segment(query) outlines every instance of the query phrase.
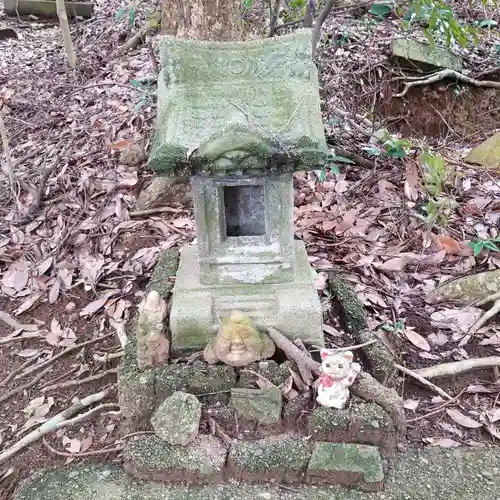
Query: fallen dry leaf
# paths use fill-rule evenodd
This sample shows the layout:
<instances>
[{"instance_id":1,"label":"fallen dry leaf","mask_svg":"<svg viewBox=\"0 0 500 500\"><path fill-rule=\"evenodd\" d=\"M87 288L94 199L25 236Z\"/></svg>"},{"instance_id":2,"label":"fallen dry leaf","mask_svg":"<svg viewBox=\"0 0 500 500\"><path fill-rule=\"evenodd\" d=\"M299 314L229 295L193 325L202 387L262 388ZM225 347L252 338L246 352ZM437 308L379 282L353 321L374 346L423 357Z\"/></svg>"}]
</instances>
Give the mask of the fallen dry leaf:
<instances>
[{"instance_id":1,"label":"fallen dry leaf","mask_svg":"<svg viewBox=\"0 0 500 500\"><path fill-rule=\"evenodd\" d=\"M39 350L34 348L26 348L26 349L19 351L16 352L16 355L24 358L28 358L38 354Z\"/></svg>"},{"instance_id":2,"label":"fallen dry leaf","mask_svg":"<svg viewBox=\"0 0 500 500\"><path fill-rule=\"evenodd\" d=\"M411 328L407 326L403 331L404 336L414 345L420 349L424 351L430 351L430 346L426 339L425 339Z\"/></svg>"},{"instance_id":3,"label":"fallen dry leaf","mask_svg":"<svg viewBox=\"0 0 500 500\"><path fill-rule=\"evenodd\" d=\"M410 200L415 202L418 198L418 189L419 181L417 163L409 159L406 163L405 175L404 190L405 196Z\"/></svg>"},{"instance_id":4,"label":"fallen dry leaf","mask_svg":"<svg viewBox=\"0 0 500 500\"><path fill-rule=\"evenodd\" d=\"M406 399L403 404L404 408L412 411L416 410L419 404L419 400L411 399Z\"/></svg>"},{"instance_id":5,"label":"fallen dry leaf","mask_svg":"<svg viewBox=\"0 0 500 500\"><path fill-rule=\"evenodd\" d=\"M37 305L41 298L43 294L40 292L33 294L24 301L14 312L15 315L18 316L29 310L36 305Z\"/></svg>"},{"instance_id":6,"label":"fallen dry leaf","mask_svg":"<svg viewBox=\"0 0 500 500\"><path fill-rule=\"evenodd\" d=\"M112 297L118 293L119 293L119 290L110 290L105 292L96 300L88 304L79 314L82 317L91 315L95 313L100 309L105 306L106 302Z\"/></svg>"},{"instance_id":7,"label":"fallen dry leaf","mask_svg":"<svg viewBox=\"0 0 500 500\"><path fill-rule=\"evenodd\" d=\"M63 436L63 444L66 450L71 453L78 453L82 450L81 449L82 444L80 440L76 438L68 438L67 436Z\"/></svg>"},{"instance_id":8,"label":"fallen dry leaf","mask_svg":"<svg viewBox=\"0 0 500 500\"><path fill-rule=\"evenodd\" d=\"M457 255L461 253L462 249L458 241L457 241L451 237L444 235L437 235L436 238L438 244L441 249L445 250L447 254L452 255Z\"/></svg>"},{"instance_id":9,"label":"fallen dry leaf","mask_svg":"<svg viewBox=\"0 0 500 500\"><path fill-rule=\"evenodd\" d=\"M427 438L423 438L423 441L427 443L432 446L440 447L445 448L452 448L459 447L460 443L450 438L434 438L431 437Z\"/></svg>"},{"instance_id":10,"label":"fallen dry leaf","mask_svg":"<svg viewBox=\"0 0 500 500\"><path fill-rule=\"evenodd\" d=\"M390 259L382 263L375 263L374 266L378 269L382 271L386 271L397 272L402 271L410 263L412 259L405 257L398 257L396 258Z\"/></svg>"},{"instance_id":11,"label":"fallen dry leaf","mask_svg":"<svg viewBox=\"0 0 500 500\"><path fill-rule=\"evenodd\" d=\"M478 428L482 427L482 424L465 415L459 411L455 409L446 409L446 413L458 424L468 428Z\"/></svg>"}]
</instances>

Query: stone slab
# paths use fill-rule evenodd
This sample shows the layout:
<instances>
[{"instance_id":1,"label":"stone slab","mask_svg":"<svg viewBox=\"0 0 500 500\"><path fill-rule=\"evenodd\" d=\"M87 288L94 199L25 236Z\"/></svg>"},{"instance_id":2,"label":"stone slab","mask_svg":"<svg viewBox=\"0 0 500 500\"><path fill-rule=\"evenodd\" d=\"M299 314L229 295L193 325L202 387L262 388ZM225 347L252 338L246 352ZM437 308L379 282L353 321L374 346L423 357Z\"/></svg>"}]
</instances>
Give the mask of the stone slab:
<instances>
[{"instance_id":1,"label":"stone slab","mask_svg":"<svg viewBox=\"0 0 500 500\"><path fill-rule=\"evenodd\" d=\"M264 424L279 424L281 419L281 415L283 400L282 390L271 384L268 388L261 389L233 388L231 391L231 405L236 411L238 415L248 420Z\"/></svg>"},{"instance_id":2,"label":"stone slab","mask_svg":"<svg viewBox=\"0 0 500 500\"><path fill-rule=\"evenodd\" d=\"M384 473L381 459L378 449L372 446L356 444L336 443L318 442L314 445L312 456L307 469L307 482L314 484L322 483L339 485L350 487L357 487L365 491L377 491L383 488Z\"/></svg>"},{"instance_id":3,"label":"stone slab","mask_svg":"<svg viewBox=\"0 0 500 500\"><path fill-rule=\"evenodd\" d=\"M265 482L272 481L282 483L301 483L304 478L305 471L311 455L311 445L308 440L300 436L283 434L255 441L233 441L228 458L227 477L239 479L249 482Z\"/></svg>"},{"instance_id":4,"label":"stone slab","mask_svg":"<svg viewBox=\"0 0 500 500\"><path fill-rule=\"evenodd\" d=\"M396 442L394 425L388 413L378 405L374 403L357 403L345 409L341 410L323 407L318 407L314 409L309 419L308 430L313 440L324 441L354 443L371 445L379 447L383 456L390 456L394 454L396 449Z\"/></svg>"},{"instance_id":5,"label":"stone slab","mask_svg":"<svg viewBox=\"0 0 500 500\"><path fill-rule=\"evenodd\" d=\"M150 280L146 288L146 293L147 293L153 290L157 291L162 298L167 299L168 296L173 286L176 273L179 261L179 253L177 248L169 248L161 253L152 273Z\"/></svg>"},{"instance_id":6,"label":"stone slab","mask_svg":"<svg viewBox=\"0 0 500 500\"><path fill-rule=\"evenodd\" d=\"M476 147L465 157L465 161L472 164L477 164L489 168L500 170L500 131Z\"/></svg>"},{"instance_id":7,"label":"stone slab","mask_svg":"<svg viewBox=\"0 0 500 500\"><path fill-rule=\"evenodd\" d=\"M417 67L422 69L433 68L446 68L461 72L462 70L462 59L445 49L416 41L408 38L400 38L392 41L391 46L393 56L402 60L406 60L413 64L414 69Z\"/></svg>"},{"instance_id":8,"label":"stone slab","mask_svg":"<svg viewBox=\"0 0 500 500\"><path fill-rule=\"evenodd\" d=\"M36 15L36 16L53 18L57 19L57 15L56 2L53 0L4 0L4 10L7 15L12 16ZM91 18L93 13L94 5L92 2L65 2L66 10L68 17L71 18L76 16L86 18Z\"/></svg>"},{"instance_id":9,"label":"stone slab","mask_svg":"<svg viewBox=\"0 0 500 500\"><path fill-rule=\"evenodd\" d=\"M197 484L217 483L223 481L225 463L228 451L219 439L210 435L200 435L192 442L186 446L172 446L156 436L140 436L135 439L128 441L124 448L124 467L126 471L138 479L177 483L179 482Z\"/></svg>"},{"instance_id":10,"label":"stone slab","mask_svg":"<svg viewBox=\"0 0 500 500\"><path fill-rule=\"evenodd\" d=\"M325 139L321 115L317 69L312 58L312 29L301 29L283 36L245 41L205 42L164 37L160 43L161 72L158 81L158 108L155 133L149 162L150 168L164 175L220 175L263 172L273 172L320 168L329 154Z\"/></svg>"},{"instance_id":11,"label":"stone slab","mask_svg":"<svg viewBox=\"0 0 500 500\"><path fill-rule=\"evenodd\" d=\"M202 350L215 335L221 320L233 310L240 310L251 318L258 327L265 330L268 326L276 327L292 340L299 338L306 343L324 346L324 340L322 330L322 313L319 298L314 285L315 279L315 272L308 261L304 243L300 241L295 241L294 280L287 283L273 283L241 285L204 285L199 282L200 271L197 246L186 246L181 249L181 256L175 285L172 292L173 296L170 318L170 326L172 334L172 353Z\"/></svg>"},{"instance_id":12,"label":"stone slab","mask_svg":"<svg viewBox=\"0 0 500 500\"><path fill-rule=\"evenodd\" d=\"M152 482L136 481L119 466L108 463L85 465L74 463L68 466L39 472L21 483L14 495L14 500L82 500L97 499L122 500L323 500L456 500L473 499L492 500L500 498L500 446L487 446L483 448L465 448L453 449L431 448L412 451L391 461L383 491L370 493L333 486L305 486L297 485L286 489L281 486L230 482L226 484L204 486L159 484Z\"/></svg>"}]
</instances>

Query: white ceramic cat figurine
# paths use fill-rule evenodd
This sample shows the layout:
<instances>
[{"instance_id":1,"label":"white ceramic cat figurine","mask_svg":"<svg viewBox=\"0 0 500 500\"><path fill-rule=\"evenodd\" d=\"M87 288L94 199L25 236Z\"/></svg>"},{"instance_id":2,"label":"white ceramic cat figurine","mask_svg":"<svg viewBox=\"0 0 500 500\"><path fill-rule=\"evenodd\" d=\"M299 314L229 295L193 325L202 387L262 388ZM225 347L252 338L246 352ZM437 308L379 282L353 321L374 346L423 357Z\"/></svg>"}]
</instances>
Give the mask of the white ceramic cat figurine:
<instances>
[{"instance_id":1,"label":"white ceramic cat figurine","mask_svg":"<svg viewBox=\"0 0 500 500\"><path fill-rule=\"evenodd\" d=\"M327 349L321 349L320 354L322 361L322 372L319 380L318 393L316 401L323 406L341 409L345 408L349 399L349 388L361 370L361 365L353 361L353 354L351 351L337 352L332 352Z\"/></svg>"}]
</instances>

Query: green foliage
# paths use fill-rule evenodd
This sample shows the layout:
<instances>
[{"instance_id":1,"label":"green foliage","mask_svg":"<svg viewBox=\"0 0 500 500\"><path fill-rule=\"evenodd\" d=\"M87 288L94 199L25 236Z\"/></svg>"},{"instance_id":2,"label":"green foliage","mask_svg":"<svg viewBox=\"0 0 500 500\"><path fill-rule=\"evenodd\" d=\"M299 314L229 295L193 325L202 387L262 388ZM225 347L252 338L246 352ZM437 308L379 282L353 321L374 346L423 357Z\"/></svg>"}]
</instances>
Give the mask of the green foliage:
<instances>
[{"instance_id":1,"label":"green foliage","mask_svg":"<svg viewBox=\"0 0 500 500\"><path fill-rule=\"evenodd\" d=\"M138 99L134 107L135 112L139 113L143 106L150 102L154 93L151 88L152 85L149 81L146 85L138 80L133 79L129 81L129 84L136 88L140 91Z\"/></svg>"},{"instance_id":2,"label":"green foliage","mask_svg":"<svg viewBox=\"0 0 500 500\"><path fill-rule=\"evenodd\" d=\"M386 133L378 145L372 144L363 148L370 156L377 156L389 158L404 158L408 153L412 146L411 142L407 139L396 139Z\"/></svg>"},{"instance_id":3,"label":"green foliage","mask_svg":"<svg viewBox=\"0 0 500 500\"><path fill-rule=\"evenodd\" d=\"M252 8L253 4L253 0L242 0L242 5L243 9L248 9Z\"/></svg>"},{"instance_id":4,"label":"green foliage","mask_svg":"<svg viewBox=\"0 0 500 500\"><path fill-rule=\"evenodd\" d=\"M432 153L428 151L424 151L421 155L423 171L424 186L427 193L431 196L435 197L440 195L443 193L448 174L446 163L442 155Z\"/></svg>"},{"instance_id":5,"label":"green foliage","mask_svg":"<svg viewBox=\"0 0 500 500\"><path fill-rule=\"evenodd\" d=\"M135 25L135 6L133 5L130 5L126 6L122 6L115 12L114 17L117 19L121 19L125 18L126 15L128 19L128 24L130 28L134 27Z\"/></svg>"},{"instance_id":6,"label":"green foliage","mask_svg":"<svg viewBox=\"0 0 500 500\"><path fill-rule=\"evenodd\" d=\"M474 256L476 256L484 249L490 250L496 252L500 252L500 249L497 245L497 243L500 243L500 237L492 239L472 241L467 244L472 248L474 252Z\"/></svg>"},{"instance_id":7,"label":"green foliage","mask_svg":"<svg viewBox=\"0 0 500 500\"><path fill-rule=\"evenodd\" d=\"M393 4L388 2L380 2L378 3L374 3L370 8L368 12L373 15L381 19L387 16L392 12L393 8Z\"/></svg>"},{"instance_id":8,"label":"green foliage","mask_svg":"<svg viewBox=\"0 0 500 500\"><path fill-rule=\"evenodd\" d=\"M356 163L349 159L338 155L332 154L328 157L326 165L320 170L319 179L322 184L326 178L327 171L329 171L336 176L340 176L340 171L338 163L351 164Z\"/></svg>"}]
</instances>

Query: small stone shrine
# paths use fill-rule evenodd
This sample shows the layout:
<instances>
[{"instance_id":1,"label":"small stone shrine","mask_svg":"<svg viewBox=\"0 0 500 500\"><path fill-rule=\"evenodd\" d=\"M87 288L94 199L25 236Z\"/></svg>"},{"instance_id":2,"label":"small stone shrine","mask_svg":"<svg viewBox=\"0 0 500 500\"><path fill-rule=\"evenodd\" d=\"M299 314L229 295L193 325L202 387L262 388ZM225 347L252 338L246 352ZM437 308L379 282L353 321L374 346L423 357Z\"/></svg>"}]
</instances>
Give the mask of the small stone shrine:
<instances>
[{"instance_id":1,"label":"small stone shrine","mask_svg":"<svg viewBox=\"0 0 500 500\"><path fill-rule=\"evenodd\" d=\"M258 327L273 326L282 329L290 339L300 338L307 343L323 346L321 306L314 285L314 273L308 262L304 244L294 240L292 172L322 168L329 153L325 141L320 107L317 70L312 60L310 30L300 30L288 36L244 42L204 42L164 38L161 48L162 69L158 85L158 107L157 128L149 163L150 167L160 175L192 177L192 184L198 245L183 247L175 283L170 320L173 353L202 349L215 334L222 319L233 310L240 310L253 319Z\"/></svg>"},{"instance_id":2,"label":"small stone shrine","mask_svg":"<svg viewBox=\"0 0 500 500\"><path fill-rule=\"evenodd\" d=\"M349 351L334 357L320 350L324 366L318 389L313 384L321 371L319 362L312 358L305 345L324 346L321 307L303 242L294 240L292 175L295 170L321 168L329 153L323 134L316 69L311 58L311 29L280 37L246 42L205 42L164 39L161 49L162 65L159 82L157 127L149 165L161 175L192 177L197 243L177 251L171 248L161 255L138 311L138 318L118 370L119 403L124 420L123 432L134 436L124 444L124 468L135 478L174 483L206 484L232 481L343 485L372 491L384 488L383 456L390 456L395 450L396 430L391 414L368 398L366 402L350 399L348 390L361 369ZM307 369L285 351L285 343L310 361Z\"/></svg>"}]
</instances>

